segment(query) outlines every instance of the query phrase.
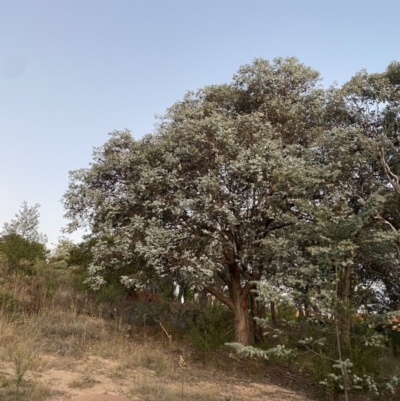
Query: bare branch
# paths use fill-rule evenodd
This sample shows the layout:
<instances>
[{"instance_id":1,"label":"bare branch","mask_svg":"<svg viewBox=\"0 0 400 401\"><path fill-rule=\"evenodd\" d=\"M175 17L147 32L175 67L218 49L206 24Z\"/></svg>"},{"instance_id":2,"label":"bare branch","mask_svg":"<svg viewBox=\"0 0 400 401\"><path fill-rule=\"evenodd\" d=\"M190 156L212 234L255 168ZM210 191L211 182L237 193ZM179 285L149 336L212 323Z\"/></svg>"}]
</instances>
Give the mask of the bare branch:
<instances>
[{"instance_id":1,"label":"bare branch","mask_svg":"<svg viewBox=\"0 0 400 401\"><path fill-rule=\"evenodd\" d=\"M393 173L390 168L387 162L386 161L384 148L383 150L383 146L380 151L380 156L382 165L386 176L389 181L399 196L400 198L400 180L399 176Z\"/></svg>"},{"instance_id":2,"label":"bare branch","mask_svg":"<svg viewBox=\"0 0 400 401\"><path fill-rule=\"evenodd\" d=\"M398 232L394 226L387 220L384 218L378 213L375 214L374 218L384 223L385 224L389 225L389 226L393 232L397 234Z\"/></svg>"}]
</instances>

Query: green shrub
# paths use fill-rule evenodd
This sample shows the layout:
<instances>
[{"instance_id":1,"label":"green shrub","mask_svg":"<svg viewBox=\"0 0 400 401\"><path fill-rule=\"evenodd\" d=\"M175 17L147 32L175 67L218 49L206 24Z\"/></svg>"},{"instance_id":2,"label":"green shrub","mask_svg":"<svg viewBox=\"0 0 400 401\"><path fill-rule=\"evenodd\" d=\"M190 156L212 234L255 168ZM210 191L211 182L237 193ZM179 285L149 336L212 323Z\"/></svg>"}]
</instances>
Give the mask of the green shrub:
<instances>
[{"instance_id":1,"label":"green shrub","mask_svg":"<svg viewBox=\"0 0 400 401\"><path fill-rule=\"evenodd\" d=\"M95 291L94 291L96 302L99 304L103 304L108 303L113 301L125 293L126 293L126 288L125 288L119 283L108 283L102 286L101 286L99 290Z\"/></svg>"},{"instance_id":2,"label":"green shrub","mask_svg":"<svg viewBox=\"0 0 400 401\"><path fill-rule=\"evenodd\" d=\"M351 342L349 349L342 350L342 360L348 359L352 364L348 372L348 388L357 400L377 400L381 399L390 400L398 400L398 394L392 393L390 382L393 376L399 376L398 360L392 355L392 339L375 328L368 319L361 322L352 321ZM310 346L318 355L311 352L306 353L298 362L301 370L305 369L316 383L324 384L324 389L327 397L339 397L343 392L341 373L335 361L339 359L336 342L335 327L326 321L318 328L307 320L307 337L315 339L324 337L323 345ZM393 388L396 392L396 386L394 382Z\"/></svg>"},{"instance_id":3,"label":"green shrub","mask_svg":"<svg viewBox=\"0 0 400 401\"><path fill-rule=\"evenodd\" d=\"M206 306L200 309L194 311L189 321L189 336L191 341L196 348L201 351L208 351L215 350L231 340L229 336L232 332L233 322L231 312L223 306L218 304L213 306Z\"/></svg>"},{"instance_id":4,"label":"green shrub","mask_svg":"<svg viewBox=\"0 0 400 401\"><path fill-rule=\"evenodd\" d=\"M0 291L0 310L8 316L11 316L15 314L18 310L18 301L14 296L14 295L8 292L1 290Z\"/></svg>"}]
</instances>

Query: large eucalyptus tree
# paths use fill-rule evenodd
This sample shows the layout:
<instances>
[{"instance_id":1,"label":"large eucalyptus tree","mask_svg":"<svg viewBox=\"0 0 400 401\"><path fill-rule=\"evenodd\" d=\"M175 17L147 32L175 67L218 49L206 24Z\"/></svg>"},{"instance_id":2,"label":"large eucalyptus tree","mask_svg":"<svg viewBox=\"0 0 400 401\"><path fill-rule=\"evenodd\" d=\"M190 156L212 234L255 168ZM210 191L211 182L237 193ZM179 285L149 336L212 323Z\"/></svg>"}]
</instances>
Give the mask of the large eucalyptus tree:
<instances>
[{"instance_id":1,"label":"large eucalyptus tree","mask_svg":"<svg viewBox=\"0 0 400 401\"><path fill-rule=\"evenodd\" d=\"M182 101L172 106L161 120L155 133L135 142L129 132L114 132L107 143L95 151L91 167L71 173L69 188L63 199L67 218L71 219L69 230L85 225L100 236L112 237L113 241L99 241L94 250L95 261L89 268L93 285L102 285L106 270L132 265L132 274L121 278L125 285L136 285L146 279L146 271L154 270L163 275L180 272L192 286L203 288L227 306L234 314L236 341L246 345L250 343L247 299L257 280L267 280L276 273L276 266L272 262L278 249L275 245L302 216L294 201L314 186L310 164L304 156L314 142L328 126L324 117L325 92L318 87L319 73L293 59L277 59L272 63L259 59L241 68L230 84L207 87L187 94ZM134 263L139 257L144 261L140 267Z\"/></svg>"}]
</instances>

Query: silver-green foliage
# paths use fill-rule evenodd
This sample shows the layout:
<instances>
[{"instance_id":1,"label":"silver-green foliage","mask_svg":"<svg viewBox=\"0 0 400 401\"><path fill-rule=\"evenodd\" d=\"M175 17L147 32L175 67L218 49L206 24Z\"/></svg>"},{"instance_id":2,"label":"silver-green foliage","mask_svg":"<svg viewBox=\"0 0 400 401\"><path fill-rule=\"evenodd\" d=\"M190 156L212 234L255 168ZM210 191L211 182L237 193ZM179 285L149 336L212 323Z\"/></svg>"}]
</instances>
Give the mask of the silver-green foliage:
<instances>
[{"instance_id":1,"label":"silver-green foliage","mask_svg":"<svg viewBox=\"0 0 400 401\"><path fill-rule=\"evenodd\" d=\"M29 206L25 200L21 205L19 213L15 215L16 218L8 222L3 225L3 229L0 234L2 236L10 235L11 234L16 234L31 242L35 242L43 244L47 243L47 236L44 234L39 232L39 219L40 215L39 211L40 205L36 204L33 206Z\"/></svg>"},{"instance_id":2,"label":"silver-green foliage","mask_svg":"<svg viewBox=\"0 0 400 401\"><path fill-rule=\"evenodd\" d=\"M301 217L293 199L303 196L314 180L306 160L303 156L325 125L323 114L325 92L318 87L318 73L293 59L275 59L273 64L261 59L241 68L230 84L207 87L195 93L188 93L181 102L176 103L159 122L156 133L135 142L128 131L114 132L108 142L96 151L90 168L72 172L69 189L64 197L66 216L71 219L70 230L86 225L96 233L113 237L112 243L100 240L94 249L95 261L90 267L91 282L95 287L104 283L104 270L129 265L138 255L146 261L142 267L121 278L124 284L137 285L146 279L146 269L152 269L162 275L179 272L195 287L202 287L228 306L234 313L239 342L249 343L249 331L244 302L258 279L273 277L275 268L272 263L279 247L275 246L281 236ZM308 177L306 186L298 187L302 176Z\"/></svg>"},{"instance_id":3,"label":"silver-green foliage","mask_svg":"<svg viewBox=\"0 0 400 401\"><path fill-rule=\"evenodd\" d=\"M384 74L368 75L365 71L358 74L340 90L330 89L328 109L333 110L329 120L333 128L322 133L312 147L312 152L307 154L310 165L318 168L311 169L313 177L320 177L320 181L314 180L311 195L297 198L293 202L305 218L299 220L286 239L287 252L281 252L275 263L286 267L290 277L284 277L279 286L262 283L258 285L259 296L267 301L277 301L282 293L319 325L321 334L330 333L336 344L334 349L329 351L320 339L304 338L301 342L309 351L329 361L332 370L320 384L344 391L347 400L350 392L367 391L379 396L386 392L394 394L399 372L392 376L375 375L369 372L366 365L354 365L349 358L354 356L353 348L359 348L358 340L351 332L352 318L357 311L381 311L399 306L398 282L400 277L399 258L399 241L398 198L400 194L399 179L399 110L400 98L398 94L400 68L398 63L392 63ZM363 352L368 354L368 347L379 348L382 343L372 329L365 340ZM269 352L236 345L239 352L266 357ZM307 176L303 175L300 182L308 183ZM378 355L384 358L384 351Z\"/></svg>"}]
</instances>

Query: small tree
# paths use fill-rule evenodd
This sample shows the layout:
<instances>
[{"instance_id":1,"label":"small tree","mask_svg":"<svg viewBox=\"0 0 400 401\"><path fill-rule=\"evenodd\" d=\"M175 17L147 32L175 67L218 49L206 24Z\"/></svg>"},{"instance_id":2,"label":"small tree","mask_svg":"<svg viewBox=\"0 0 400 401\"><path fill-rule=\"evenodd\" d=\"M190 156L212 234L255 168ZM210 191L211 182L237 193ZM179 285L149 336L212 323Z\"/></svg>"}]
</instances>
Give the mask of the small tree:
<instances>
[{"instance_id":1,"label":"small tree","mask_svg":"<svg viewBox=\"0 0 400 401\"><path fill-rule=\"evenodd\" d=\"M30 208L25 200L21 205L20 212L16 214L16 218L9 223L4 224L0 237L0 253L6 257L9 267L13 270L22 270L26 273L33 274L32 266L36 260L44 260L47 252L44 244L47 240L46 236L38 231L40 213L38 211L40 205L38 204Z\"/></svg>"},{"instance_id":2,"label":"small tree","mask_svg":"<svg viewBox=\"0 0 400 401\"><path fill-rule=\"evenodd\" d=\"M38 210L41 206L38 204L33 205L35 206L30 207L26 201L23 201L21 205L19 213L15 215L16 219L11 220L11 222L3 224L3 229L1 235L17 234L28 241L33 242L44 244L47 242L47 237L44 233L39 233L38 229L39 227L39 220L40 214Z\"/></svg>"},{"instance_id":3,"label":"small tree","mask_svg":"<svg viewBox=\"0 0 400 401\"><path fill-rule=\"evenodd\" d=\"M9 268L14 271L22 270L26 273L31 274L35 271L32 269L33 265L36 260L44 260L46 256L46 249L43 244L29 241L17 234L7 234L0 237L0 254L4 255L7 261Z\"/></svg>"}]
</instances>

